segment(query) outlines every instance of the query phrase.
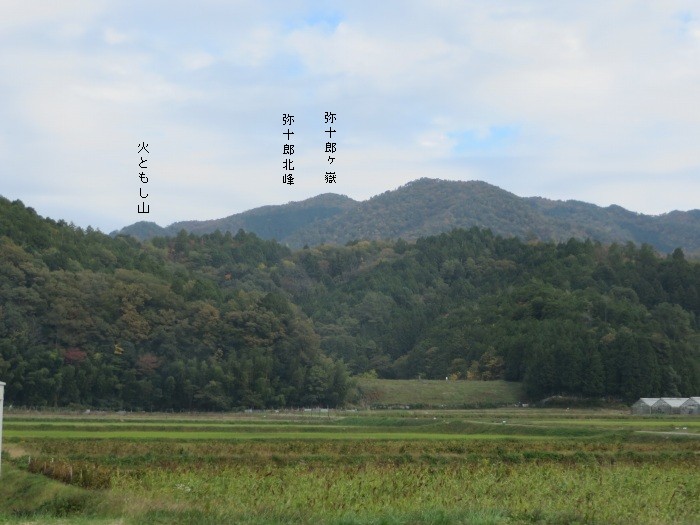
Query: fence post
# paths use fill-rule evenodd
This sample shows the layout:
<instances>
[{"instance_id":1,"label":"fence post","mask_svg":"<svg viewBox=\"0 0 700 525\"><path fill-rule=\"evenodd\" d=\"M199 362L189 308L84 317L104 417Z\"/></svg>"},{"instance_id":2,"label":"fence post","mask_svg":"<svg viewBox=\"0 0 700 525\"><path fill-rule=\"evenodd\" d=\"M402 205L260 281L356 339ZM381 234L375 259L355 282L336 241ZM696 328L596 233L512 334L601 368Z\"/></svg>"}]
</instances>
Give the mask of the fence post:
<instances>
[{"instance_id":1,"label":"fence post","mask_svg":"<svg viewBox=\"0 0 700 525\"><path fill-rule=\"evenodd\" d=\"M0 381L0 477L2 474L2 438L3 416L4 394L5 383Z\"/></svg>"}]
</instances>

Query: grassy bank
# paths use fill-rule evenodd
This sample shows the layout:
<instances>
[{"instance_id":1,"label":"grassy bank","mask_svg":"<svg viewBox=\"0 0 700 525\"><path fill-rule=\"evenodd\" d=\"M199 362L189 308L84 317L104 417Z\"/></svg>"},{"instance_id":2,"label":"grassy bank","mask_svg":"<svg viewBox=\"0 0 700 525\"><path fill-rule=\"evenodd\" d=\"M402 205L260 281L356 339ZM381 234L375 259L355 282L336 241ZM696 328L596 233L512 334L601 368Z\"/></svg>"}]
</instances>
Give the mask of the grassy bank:
<instances>
[{"instance_id":1,"label":"grassy bank","mask_svg":"<svg viewBox=\"0 0 700 525\"><path fill-rule=\"evenodd\" d=\"M45 476L28 472L5 462L0 481L0 523L99 523L114 523L122 511L121 506L111 495L104 491L88 490L58 482Z\"/></svg>"},{"instance_id":2,"label":"grassy bank","mask_svg":"<svg viewBox=\"0 0 700 525\"><path fill-rule=\"evenodd\" d=\"M361 405L390 407L407 406L413 408L491 408L515 404L523 400L522 383L499 381L456 381L434 380L396 380L357 378Z\"/></svg>"}]
</instances>

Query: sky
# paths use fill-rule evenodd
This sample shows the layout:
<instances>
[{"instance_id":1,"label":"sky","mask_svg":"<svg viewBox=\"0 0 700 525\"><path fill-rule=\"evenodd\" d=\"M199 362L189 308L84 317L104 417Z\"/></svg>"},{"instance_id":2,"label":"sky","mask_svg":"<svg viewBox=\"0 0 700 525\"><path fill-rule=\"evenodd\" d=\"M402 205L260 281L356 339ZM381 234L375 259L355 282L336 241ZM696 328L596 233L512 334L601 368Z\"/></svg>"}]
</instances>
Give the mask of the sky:
<instances>
[{"instance_id":1,"label":"sky","mask_svg":"<svg viewBox=\"0 0 700 525\"><path fill-rule=\"evenodd\" d=\"M179 220L220 218L262 205L287 203L330 191L363 200L421 177L485 181L518 195L619 205L647 215L700 208L700 2L694 0L363 1L222 1L0 0L0 195L34 208L39 214L108 232L144 219L164 226ZM332 165L325 150L330 128L337 148ZM324 121L327 111L337 114L332 127ZM282 183L285 173L294 174L294 186ZM283 114L295 115L291 126L283 126ZM294 144L294 155L283 155L284 144ZM285 158L293 159L294 172L283 169ZM336 183L325 183L327 171L336 173ZM137 213L141 203L148 205L149 213Z\"/></svg>"}]
</instances>

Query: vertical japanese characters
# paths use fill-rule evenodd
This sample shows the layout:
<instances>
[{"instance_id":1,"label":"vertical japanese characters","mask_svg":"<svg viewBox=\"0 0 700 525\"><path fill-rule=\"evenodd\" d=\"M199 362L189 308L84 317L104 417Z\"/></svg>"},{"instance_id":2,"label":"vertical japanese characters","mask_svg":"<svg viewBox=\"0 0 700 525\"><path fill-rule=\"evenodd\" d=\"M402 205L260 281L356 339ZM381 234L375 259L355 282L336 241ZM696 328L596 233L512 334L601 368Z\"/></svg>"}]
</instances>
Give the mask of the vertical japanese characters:
<instances>
[{"instance_id":1,"label":"vertical japanese characters","mask_svg":"<svg viewBox=\"0 0 700 525\"><path fill-rule=\"evenodd\" d=\"M286 141L283 146L283 175L282 180L283 184L293 185L295 181L294 166L294 144L291 143L291 137L296 133L291 129L295 119L294 115L287 113L283 113L282 118L282 126L287 129L282 134L286 137ZM332 112L325 112L324 116L325 122L329 128L323 132L328 134L328 139L325 143L325 150L328 166L325 176L325 183L337 183L337 175L335 169L334 162L336 159L335 154L337 150L337 143L332 135L338 131L333 126L337 119L337 114Z\"/></svg>"},{"instance_id":2,"label":"vertical japanese characters","mask_svg":"<svg viewBox=\"0 0 700 525\"><path fill-rule=\"evenodd\" d=\"M338 132L333 129L333 124L336 120L336 114L331 112L325 112L325 123L329 125L329 129L324 132L329 134L329 140L325 145L325 153L329 154L327 160L329 167L332 166L335 160L336 146L336 142L333 142L333 133ZM325 176L325 183L337 183L336 178L336 172L334 166L332 171L326 171Z\"/></svg>"},{"instance_id":3,"label":"vertical japanese characters","mask_svg":"<svg viewBox=\"0 0 700 525\"><path fill-rule=\"evenodd\" d=\"M139 149L138 152L140 160L139 165L140 170L139 175L140 182L144 185L148 184L149 180L146 171L148 167L147 164L148 158L144 158L144 155L150 154L149 150L147 149L149 145L143 142L138 145ZM138 213L150 213L150 205L145 202L149 195L143 185L141 186L139 192L140 198L143 200L137 206Z\"/></svg>"},{"instance_id":4,"label":"vertical japanese characters","mask_svg":"<svg viewBox=\"0 0 700 525\"><path fill-rule=\"evenodd\" d=\"M283 115L283 126L287 127L287 131L282 134L286 135L287 143L284 144L283 151L283 168L284 172L282 178L283 184L294 185L294 174L290 172L294 170L293 164L294 144L289 143L294 132L291 130L291 126L294 122L294 115L285 113Z\"/></svg>"}]
</instances>

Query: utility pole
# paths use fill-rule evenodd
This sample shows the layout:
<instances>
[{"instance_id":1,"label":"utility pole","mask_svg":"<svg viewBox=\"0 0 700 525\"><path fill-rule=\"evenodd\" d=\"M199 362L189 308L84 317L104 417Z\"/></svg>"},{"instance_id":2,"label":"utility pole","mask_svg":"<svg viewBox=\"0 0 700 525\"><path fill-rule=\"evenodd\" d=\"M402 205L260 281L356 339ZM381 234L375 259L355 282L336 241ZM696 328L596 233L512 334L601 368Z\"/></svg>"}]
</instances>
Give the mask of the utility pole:
<instances>
[{"instance_id":1,"label":"utility pole","mask_svg":"<svg viewBox=\"0 0 700 525\"><path fill-rule=\"evenodd\" d=\"M3 415L4 391L5 383L0 381L0 478L2 474L2 437Z\"/></svg>"}]
</instances>

